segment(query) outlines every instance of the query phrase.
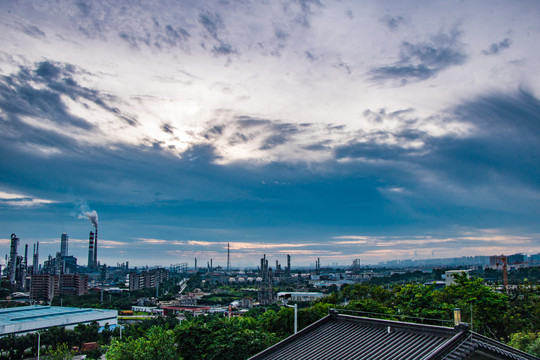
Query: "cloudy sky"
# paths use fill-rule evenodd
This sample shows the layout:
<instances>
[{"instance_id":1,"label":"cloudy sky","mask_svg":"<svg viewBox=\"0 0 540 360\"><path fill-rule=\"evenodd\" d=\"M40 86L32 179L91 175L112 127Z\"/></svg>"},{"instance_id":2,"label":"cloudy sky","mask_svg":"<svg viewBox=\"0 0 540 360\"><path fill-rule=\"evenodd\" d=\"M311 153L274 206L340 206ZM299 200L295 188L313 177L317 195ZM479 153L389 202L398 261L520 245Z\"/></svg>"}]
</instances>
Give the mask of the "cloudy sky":
<instances>
[{"instance_id":1,"label":"cloudy sky","mask_svg":"<svg viewBox=\"0 0 540 360\"><path fill-rule=\"evenodd\" d=\"M291 253L293 265L313 264L318 256L323 264L349 264L357 257L365 264L389 260L540 252L540 26L539 1L261 1L239 0L207 1L28 1L0 0L0 256L9 253L9 235L15 232L30 249L39 240L41 260L59 250L61 232L70 235L70 253L85 265L90 222L80 215L94 209L99 215L99 259L107 264L162 265L185 262L226 264L226 243L231 242L232 266L256 265L262 254L282 262Z\"/></svg>"}]
</instances>

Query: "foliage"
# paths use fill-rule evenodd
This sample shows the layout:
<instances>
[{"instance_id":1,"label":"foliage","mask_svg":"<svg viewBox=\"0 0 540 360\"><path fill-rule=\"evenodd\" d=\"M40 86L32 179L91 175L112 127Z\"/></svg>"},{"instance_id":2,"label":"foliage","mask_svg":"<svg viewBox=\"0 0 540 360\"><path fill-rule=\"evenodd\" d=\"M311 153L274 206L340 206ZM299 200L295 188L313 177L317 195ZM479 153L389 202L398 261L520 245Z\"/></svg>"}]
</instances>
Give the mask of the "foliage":
<instances>
[{"instance_id":1,"label":"foliage","mask_svg":"<svg viewBox=\"0 0 540 360\"><path fill-rule=\"evenodd\" d=\"M136 339L130 337L126 341L122 342L117 340L113 340L106 353L106 358L110 360L175 360L180 359L177 354L172 330L166 330L162 327L154 326L148 330L144 336Z\"/></svg>"},{"instance_id":2,"label":"foliage","mask_svg":"<svg viewBox=\"0 0 540 360\"><path fill-rule=\"evenodd\" d=\"M199 317L189 321L183 321L181 325L175 328L176 343L180 354L186 358L193 359L245 359L259 352L277 342L278 338L273 334L260 328L258 321L250 317L240 318L234 318L230 319L221 317Z\"/></svg>"},{"instance_id":3,"label":"foliage","mask_svg":"<svg viewBox=\"0 0 540 360\"><path fill-rule=\"evenodd\" d=\"M535 356L540 357L540 332L535 333L520 332L512 334L509 345L523 351Z\"/></svg>"},{"instance_id":4,"label":"foliage","mask_svg":"<svg viewBox=\"0 0 540 360\"><path fill-rule=\"evenodd\" d=\"M303 305L298 307L298 328L302 329L328 314L330 307L357 312L362 316L371 316L441 325L452 323L454 307L462 309L462 321L472 323L475 331L498 340L510 341L510 345L537 355L540 348L540 288L532 285L521 285L504 293L484 284L482 279L456 275L456 283L440 290L420 283L378 285L371 283L362 283L347 285L310 305ZM79 346L84 342L95 341L102 345L112 342L107 351L107 359L158 359L162 360L175 359L181 356L186 359L246 359L292 334L294 326L294 309L273 304L264 308L253 308L241 318L226 318L216 315L194 317L188 314L181 324L175 317L159 317L124 326L124 340L118 341L119 329L106 329L99 334L97 323L77 326L73 331L55 327L41 333L41 345L44 353L65 344L69 346ZM13 359L22 358L25 352L37 353L37 334L28 334L23 336L7 336L0 338L0 359ZM238 286L226 286L213 293L213 298L240 297L247 295ZM194 276L191 286L203 285L198 276ZM419 277L422 273L409 273L410 277ZM110 299L123 299L119 293Z\"/></svg>"},{"instance_id":5,"label":"foliage","mask_svg":"<svg viewBox=\"0 0 540 360\"><path fill-rule=\"evenodd\" d=\"M49 355L46 359L53 360L65 360L72 359L74 354L73 353L70 349L67 343L62 343L57 346L56 349L50 351Z\"/></svg>"}]
</instances>

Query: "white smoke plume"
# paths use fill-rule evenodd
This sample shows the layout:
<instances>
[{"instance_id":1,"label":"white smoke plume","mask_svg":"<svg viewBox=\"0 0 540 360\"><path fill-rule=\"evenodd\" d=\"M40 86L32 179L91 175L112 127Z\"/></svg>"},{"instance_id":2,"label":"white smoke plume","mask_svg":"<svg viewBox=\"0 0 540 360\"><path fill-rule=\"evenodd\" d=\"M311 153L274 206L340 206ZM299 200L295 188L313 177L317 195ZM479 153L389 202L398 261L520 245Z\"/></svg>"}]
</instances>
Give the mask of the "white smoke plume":
<instances>
[{"instance_id":1,"label":"white smoke plume","mask_svg":"<svg viewBox=\"0 0 540 360\"><path fill-rule=\"evenodd\" d=\"M92 211L86 210L88 211L83 211L81 215L78 216L79 219L84 219L85 217L88 218L96 230L97 230L98 226L98 215L96 211L94 210L90 210Z\"/></svg>"}]
</instances>

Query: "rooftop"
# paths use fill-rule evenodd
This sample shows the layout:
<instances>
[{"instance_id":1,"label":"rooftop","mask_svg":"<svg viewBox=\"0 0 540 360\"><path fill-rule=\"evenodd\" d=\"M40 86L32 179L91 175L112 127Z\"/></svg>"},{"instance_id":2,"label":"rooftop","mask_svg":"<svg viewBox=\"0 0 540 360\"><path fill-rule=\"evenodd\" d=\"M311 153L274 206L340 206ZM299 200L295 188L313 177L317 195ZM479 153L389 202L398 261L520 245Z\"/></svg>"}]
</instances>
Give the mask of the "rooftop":
<instances>
[{"instance_id":1,"label":"rooftop","mask_svg":"<svg viewBox=\"0 0 540 360\"><path fill-rule=\"evenodd\" d=\"M472 332L464 324L454 328L408 323L338 314L334 310L331 314L251 358L250 360L275 359L299 360L332 359L394 359L398 360L415 359L421 360L440 359L454 360L469 359L505 359L524 360L539 359L535 357L483 336Z\"/></svg>"},{"instance_id":2,"label":"rooftop","mask_svg":"<svg viewBox=\"0 0 540 360\"><path fill-rule=\"evenodd\" d=\"M99 321L110 320L110 323L116 323L117 310L108 310L81 308L32 305L34 306L25 306L0 309L0 335L34 331L54 326L70 326L82 323L89 323L93 321Z\"/></svg>"}]
</instances>

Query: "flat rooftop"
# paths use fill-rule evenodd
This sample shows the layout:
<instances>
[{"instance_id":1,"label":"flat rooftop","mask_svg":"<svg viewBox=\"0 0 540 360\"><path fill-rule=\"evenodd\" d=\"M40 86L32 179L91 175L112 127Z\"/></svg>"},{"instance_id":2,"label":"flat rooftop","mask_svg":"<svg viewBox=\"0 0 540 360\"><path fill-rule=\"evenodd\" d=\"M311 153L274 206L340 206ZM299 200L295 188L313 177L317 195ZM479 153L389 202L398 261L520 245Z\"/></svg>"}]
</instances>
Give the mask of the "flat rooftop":
<instances>
[{"instance_id":1,"label":"flat rooftop","mask_svg":"<svg viewBox=\"0 0 540 360\"><path fill-rule=\"evenodd\" d=\"M107 322L111 325L117 323L117 316L118 312L115 310L109 310L82 308L67 307L32 305L34 306L25 306L0 309L0 335L30 332L55 326L73 326L83 323L89 323L96 321L101 324Z\"/></svg>"}]
</instances>

